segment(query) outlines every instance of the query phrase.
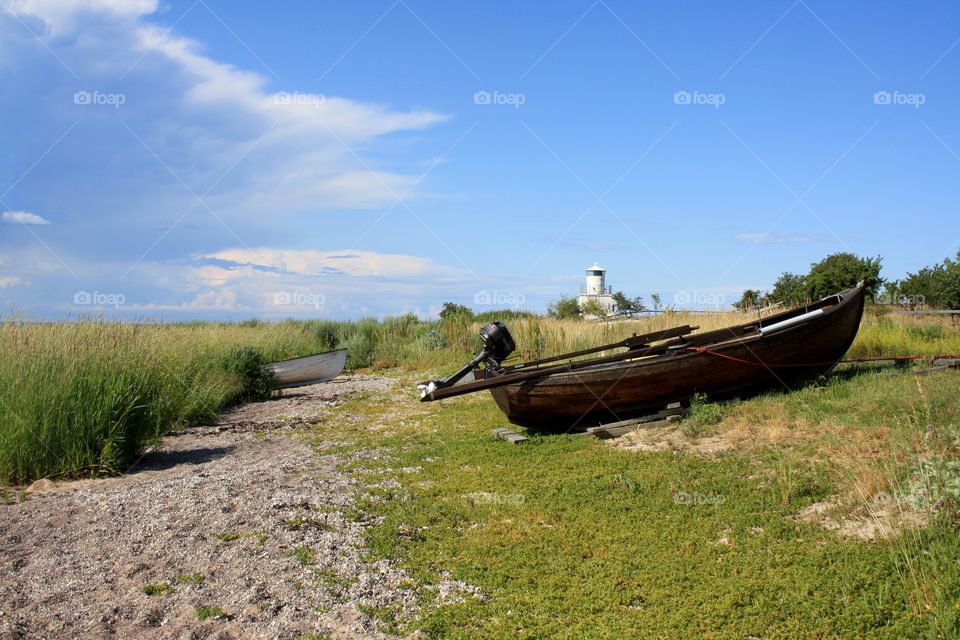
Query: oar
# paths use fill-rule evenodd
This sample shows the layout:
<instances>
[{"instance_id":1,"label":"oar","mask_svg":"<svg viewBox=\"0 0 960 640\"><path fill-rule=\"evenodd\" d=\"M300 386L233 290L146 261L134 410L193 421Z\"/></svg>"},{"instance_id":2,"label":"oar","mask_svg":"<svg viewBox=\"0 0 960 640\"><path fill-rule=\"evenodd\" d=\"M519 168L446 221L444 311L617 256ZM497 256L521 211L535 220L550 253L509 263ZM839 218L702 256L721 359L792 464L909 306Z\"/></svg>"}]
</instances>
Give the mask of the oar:
<instances>
[{"instance_id":1,"label":"oar","mask_svg":"<svg viewBox=\"0 0 960 640\"><path fill-rule=\"evenodd\" d=\"M573 358L617 348L624 348L635 349L645 346L649 343L690 334L700 327L685 325L640 335L634 335L622 341L569 353L535 360L510 366L505 369L512 372L520 369Z\"/></svg>"}]
</instances>

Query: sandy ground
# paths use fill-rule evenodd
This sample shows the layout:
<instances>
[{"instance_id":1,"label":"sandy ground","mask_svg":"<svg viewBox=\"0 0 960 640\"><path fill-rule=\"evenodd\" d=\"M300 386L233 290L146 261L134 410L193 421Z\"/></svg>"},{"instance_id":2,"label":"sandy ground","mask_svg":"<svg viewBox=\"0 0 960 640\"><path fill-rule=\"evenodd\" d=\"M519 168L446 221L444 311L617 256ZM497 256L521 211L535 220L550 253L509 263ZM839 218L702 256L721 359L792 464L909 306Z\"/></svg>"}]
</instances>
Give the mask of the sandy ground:
<instances>
[{"instance_id":1,"label":"sandy ground","mask_svg":"<svg viewBox=\"0 0 960 640\"><path fill-rule=\"evenodd\" d=\"M241 407L224 415L218 426L189 429L168 437L125 477L59 484L50 490L33 492L23 503L0 506L0 638L297 638L309 633L348 638L384 637L364 610L391 605L404 615L416 604L409 578L387 562L365 563L363 542L364 518L348 517L362 487L341 465L352 458L323 451L336 446L336 435L314 447L295 433L296 426L316 421L347 393L388 388L391 382L381 378L357 378L288 391L283 399ZM200 622L197 607L219 607L223 614ZM149 596L143 589L149 584L165 593ZM378 457L376 452L359 452L352 457Z\"/></svg>"}]
</instances>

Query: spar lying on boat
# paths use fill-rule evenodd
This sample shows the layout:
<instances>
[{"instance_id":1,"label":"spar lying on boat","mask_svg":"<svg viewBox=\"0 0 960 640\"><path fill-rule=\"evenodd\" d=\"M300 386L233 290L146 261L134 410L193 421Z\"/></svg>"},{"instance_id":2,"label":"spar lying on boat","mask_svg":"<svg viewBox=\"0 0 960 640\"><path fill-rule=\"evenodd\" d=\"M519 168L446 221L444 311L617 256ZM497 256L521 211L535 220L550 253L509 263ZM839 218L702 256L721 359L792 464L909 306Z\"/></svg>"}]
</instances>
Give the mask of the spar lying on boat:
<instances>
[{"instance_id":1,"label":"spar lying on boat","mask_svg":"<svg viewBox=\"0 0 960 640\"><path fill-rule=\"evenodd\" d=\"M791 382L826 373L842 358L856 336L864 308L865 286L862 281L855 287L812 303L744 324L696 334L697 326L683 326L632 337L617 343L508 366L503 362L516 348L506 327L497 321L480 329L484 350L466 365L446 379L429 381L419 385L422 401L436 400L489 389L498 405L513 424L547 430L593 426L627 419L655 411L672 402L686 402L700 392L713 399L727 398L771 388L790 388ZM582 357L617 350L621 352L586 359ZM472 372L474 381L463 381Z\"/></svg>"},{"instance_id":2,"label":"spar lying on boat","mask_svg":"<svg viewBox=\"0 0 960 640\"><path fill-rule=\"evenodd\" d=\"M272 363L266 366L273 373L277 388L290 388L309 385L329 381L341 373L345 365L348 349L339 349L308 356Z\"/></svg>"}]
</instances>

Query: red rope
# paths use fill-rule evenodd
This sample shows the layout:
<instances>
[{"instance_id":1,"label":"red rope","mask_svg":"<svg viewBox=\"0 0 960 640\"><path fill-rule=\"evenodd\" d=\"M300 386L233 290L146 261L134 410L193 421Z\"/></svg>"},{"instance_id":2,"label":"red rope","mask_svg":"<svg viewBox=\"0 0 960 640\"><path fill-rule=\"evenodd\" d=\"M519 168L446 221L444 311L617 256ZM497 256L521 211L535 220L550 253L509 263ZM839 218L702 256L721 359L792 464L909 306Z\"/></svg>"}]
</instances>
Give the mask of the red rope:
<instances>
[{"instance_id":1,"label":"red rope","mask_svg":"<svg viewBox=\"0 0 960 640\"><path fill-rule=\"evenodd\" d=\"M709 350L704 347L687 347L686 350L695 352L708 354L732 361L752 365L773 368L777 367L782 368L824 366L831 366L841 363L857 363L881 361L907 361L944 358L953 358L960 359L960 355L950 354L942 354L931 356L922 356L916 355L847 359L830 362L796 363L784 364L768 364L761 362L750 361Z\"/></svg>"}]
</instances>

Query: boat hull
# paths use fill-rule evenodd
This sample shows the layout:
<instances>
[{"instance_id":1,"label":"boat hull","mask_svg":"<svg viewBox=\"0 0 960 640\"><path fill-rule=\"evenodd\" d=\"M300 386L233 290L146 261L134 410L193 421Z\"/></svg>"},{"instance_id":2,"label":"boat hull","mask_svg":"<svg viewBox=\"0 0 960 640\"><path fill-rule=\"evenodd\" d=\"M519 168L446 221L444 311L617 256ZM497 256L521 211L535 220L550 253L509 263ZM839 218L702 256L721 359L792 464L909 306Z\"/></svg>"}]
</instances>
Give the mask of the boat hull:
<instances>
[{"instance_id":1,"label":"boat hull","mask_svg":"<svg viewBox=\"0 0 960 640\"><path fill-rule=\"evenodd\" d=\"M272 363L266 366L274 374L278 388L290 388L315 384L331 380L341 373L345 365L347 354L347 349L340 349L310 356Z\"/></svg>"},{"instance_id":2,"label":"boat hull","mask_svg":"<svg viewBox=\"0 0 960 640\"><path fill-rule=\"evenodd\" d=\"M838 294L838 303L806 320L766 335L756 334L745 337L732 327L730 335L742 335L737 338L705 345L702 351L679 349L667 355L591 367L490 389L498 405L512 423L537 430L554 431L591 426L628 419L658 410L672 402L688 402L695 394L702 393L713 399L731 398L769 389L791 389L798 381L826 373L844 356L857 332L864 307L864 289L860 287Z\"/></svg>"}]
</instances>

